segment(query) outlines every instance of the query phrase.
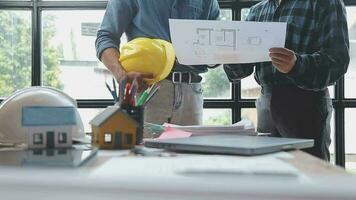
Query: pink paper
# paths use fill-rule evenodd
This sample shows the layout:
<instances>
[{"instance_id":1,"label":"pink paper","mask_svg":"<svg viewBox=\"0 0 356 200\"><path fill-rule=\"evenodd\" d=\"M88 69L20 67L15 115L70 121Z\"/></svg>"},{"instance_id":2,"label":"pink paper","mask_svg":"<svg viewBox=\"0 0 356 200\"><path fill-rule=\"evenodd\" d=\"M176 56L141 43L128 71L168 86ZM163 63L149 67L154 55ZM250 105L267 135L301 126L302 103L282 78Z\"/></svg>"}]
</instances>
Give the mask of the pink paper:
<instances>
[{"instance_id":1,"label":"pink paper","mask_svg":"<svg viewBox=\"0 0 356 200\"><path fill-rule=\"evenodd\" d=\"M165 127L165 131L162 133L158 139L166 139L183 138L187 138L191 136L192 134L192 133L176 129L175 129L171 127Z\"/></svg>"}]
</instances>

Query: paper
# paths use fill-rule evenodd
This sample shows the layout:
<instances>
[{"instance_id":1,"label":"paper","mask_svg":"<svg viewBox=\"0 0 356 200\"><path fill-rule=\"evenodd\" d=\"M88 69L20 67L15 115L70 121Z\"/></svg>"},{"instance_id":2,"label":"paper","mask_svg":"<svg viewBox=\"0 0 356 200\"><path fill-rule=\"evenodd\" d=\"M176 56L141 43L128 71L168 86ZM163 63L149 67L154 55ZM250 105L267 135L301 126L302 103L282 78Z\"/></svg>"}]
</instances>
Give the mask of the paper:
<instances>
[{"instance_id":1,"label":"paper","mask_svg":"<svg viewBox=\"0 0 356 200\"><path fill-rule=\"evenodd\" d=\"M231 134L246 135L250 135L254 136L258 134L255 132L255 128L251 122L247 120L243 120L231 125L224 125L204 126L181 126L173 124L166 124L168 123L163 124L163 126L168 127L173 127L180 130L190 132L194 135L201 135L222 134Z\"/></svg>"},{"instance_id":2,"label":"paper","mask_svg":"<svg viewBox=\"0 0 356 200\"><path fill-rule=\"evenodd\" d=\"M171 157L132 157L112 158L103 165L94 171L91 175L95 177L118 177L122 176L139 177L166 177L164 178L174 177L202 175L206 176L213 175L243 175L264 176L269 175L293 177L297 177L301 175L299 171L289 164L276 158L268 157L245 157L216 155L196 155L186 156Z\"/></svg>"},{"instance_id":3,"label":"paper","mask_svg":"<svg viewBox=\"0 0 356 200\"><path fill-rule=\"evenodd\" d=\"M187 138L191 136L192 134L192 133L184 131L170 127L166 127L164 132L159 136L159 139L165 139L182 138Z\"/></svg>"},{"instance_id":4,"label":"paper","mask_svg":"<svg viewBox=\"0 0 356 200\"><path fill-rule=\"evenodd\" d=\"M241 63L249 63L270 61L269 53L269 49L273 47L285 47L287 23L277 22L252 22L230 21L187 20L169 19L171 38L179 63L187 65L216 64Z\"/></svg>"}]
</instances>

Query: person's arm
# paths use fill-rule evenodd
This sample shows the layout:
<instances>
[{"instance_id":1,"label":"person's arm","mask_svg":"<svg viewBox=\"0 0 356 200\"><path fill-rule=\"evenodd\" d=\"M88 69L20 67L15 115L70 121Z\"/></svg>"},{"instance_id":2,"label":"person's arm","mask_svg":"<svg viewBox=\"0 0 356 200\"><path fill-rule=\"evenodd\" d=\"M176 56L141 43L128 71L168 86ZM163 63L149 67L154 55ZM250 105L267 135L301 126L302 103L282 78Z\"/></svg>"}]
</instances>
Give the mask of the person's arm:
<instances>
[{"instance_id":1,"label":"person's arm","mask_svg":"<svg viewBox=\"0 0 356 200\"><path fill-rule=\"evenodd\" d=\"M240 80L249 76L253 73L253 69L255 65L256 64L224 64L224 70L229 80L229 81L234 83L240 81Z\"/></svg>"},{"instance_id":2,"label":"person's arm","mask_svg":"<svg viewBox=\"0 0 356 200\"><path fill-rule=\"evenodd\" d=\"M138 90L140 92L148 87L144 79L149 79L153 78L151 74L144 74L135 72L131 72L127 73L123 68L119 61L120 51L119 53L120 39L122 34L126 31L137 11L137 4L136 0L110 0L108 3L101 27L98 31L97 36L95 43L97 54L98 59L109 69L119 84L123 79L127 78L130 83L133 79L137 79L139 87Z\"/></svg>"},{"instance_id":3,"label":"person's arm","mask_svg":"<svg viewBox=\"0 0 356 200\"><path fill-rule=\"evenodd\" d=\"M101 61L111 72L117 81L120 82L121 80L120 76L118 75L125 74L125 72L120 63L118 59L119 57L119 51L115 48L114 48L111 47L104 50L101 55Z\"/></svg>"},{"instance_id":4,"label":"person's arm","mask_svg":"<svg viewBox=\"0 0 356 200\"><path fill-rule=\"evenodd\" d=\"M220 15L220 8L217 0L212 0L211 5L209 10L208 19L209 20L218 20Z\"/></svg>"},{"instance_id":5,"label":"person's arm","mask_svg":"<svg viewBox=\"0 0 356 200\"><path fill-rule=\"evenodd\" d=\"M127 79L128 82L132 82L135 78L137 80L138 86L138 92L141 92L150 86L146 83L145 79L152 79L154 75L150 74L145 74L137 72L126 72L121 65L121 64L118 59L120 55L118 50L115 48L108 48L106 49L105 49L101 56L101 60L104 64L111 72L119 84L123 79Z\"/></svg>"},{"instance_id":6,"label":"person's arm","mask_svg":"<svg viewBox=\"0 0 356 200\"><path fill-rule=\"evenodd\" d=\"M330 0L322 3L328 3L327 9L323 11L320 17L321 21L319 23L322 27L320 31L320 39L322 43L322 46L320 50L312 54L296 54L296 62L293 68L286 75L295 82L298 87L310 90L320 90L324 89L335 82L346 73L350 61L349 50L348 28L347 24L345 6L338 0Z\"/></svg>"},{"instance_id":7,"label":"person's arm","mask_svg":"<svg viewBox=\"0 0 356 200\"><path fill-rule=\"evenodd\" d=\"M137 4L136 0L109 0L101 26L97 33L97 37L95 43L96 51L98 59L102 61L102 55L105 50L109 48L113 48L119 51L120 41L122 34L126 31L137 11Z\"/></svg>"}]
</instances>

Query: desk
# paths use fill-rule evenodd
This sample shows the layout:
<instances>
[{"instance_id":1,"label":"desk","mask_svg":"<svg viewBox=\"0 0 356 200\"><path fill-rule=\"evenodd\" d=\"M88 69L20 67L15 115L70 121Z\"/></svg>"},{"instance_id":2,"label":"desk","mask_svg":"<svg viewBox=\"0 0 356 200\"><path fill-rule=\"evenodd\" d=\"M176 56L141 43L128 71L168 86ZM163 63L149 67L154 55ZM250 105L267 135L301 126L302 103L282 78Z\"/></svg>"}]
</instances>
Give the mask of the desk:
<instances>
[{"instance_id":1,"label":"desk","mask_svg":"<svg viewBox=\"0 0 356 200\"><path fill-rule=\"evenodd\" d=\"M345 171L345 169L338 166L333 165L315 157L302 151L297 150L299 151L293 151L289 153L295 158L286 160L284 161L287 162L291 164L302 172L308 175L317 175L340 176L350 176L351 174Z\"/></svg>"},{"instance_id":2,"label":"desk","mask_svg":"<svg viewBox=\"0 0 356 200\"><path fill-rule=\"evenodd\" d=\"M0 168L0 193L1 199L30 199L43 200L82 199L99 200L122 199L155 200L159 199L176 200L186 199L203 200L231 199L256 200L283 200L287 199L296 200L332 200L336 199L341 200L356 200L356 179L342 169L331 165L300 151L289 152L294 156L290 159L284 161L290 163L309 177L301 182L295 179L276 177L263 177L239 176L229 177L227 176L170 178L172 177L153 177L147 178L144 176L134 178L125 176L108 178L98 177L92 176L92 172L109 161L113 157L128 155L130 156L129 152L121 151L101 151L98 156L80 168L72 170L65 170L61 169L53 170L32 170L15 168L7 169Z\"/></svg>"},{"instance_id":3,"label":"desk","mask_svg":"<svg viewBox=\"0 0 356 200\"><path fill-rule=\"evenodd\" d=\"M311 155L299 150L295 150L297 151L293 151L287 152L292 155L292 159L281 159L294 166L303 173L307 175L318 175L345 176L349 176L353 175L344 170L344 168L339 167L326 162ZM125 155L134 156L127 151L120 153L115 153L115 151L103 151L99 152L97 157L96 157L85 165L85 167L93 169L100 166L106 162L111 158L116 155L117 156L121 156ZM101 152L106 152L102 154Z\"/></svg>"}]
</instances>

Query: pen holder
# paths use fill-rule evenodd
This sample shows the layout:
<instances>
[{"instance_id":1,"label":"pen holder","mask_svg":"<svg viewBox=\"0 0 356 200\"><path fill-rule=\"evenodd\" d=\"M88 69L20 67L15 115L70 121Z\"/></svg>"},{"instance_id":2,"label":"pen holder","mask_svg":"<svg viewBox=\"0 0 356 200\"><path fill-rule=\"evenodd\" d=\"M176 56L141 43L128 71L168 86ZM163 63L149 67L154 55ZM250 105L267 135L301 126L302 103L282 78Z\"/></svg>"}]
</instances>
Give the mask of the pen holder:
<instances>
[{"instance_id":1,"label":"pen holder","mask_svg":"<svg viewBox=\"0 0 356 200\"><path fill-rule=\"evenodd\" d=\"M136 135L136 145L138 145L142 144L143 140L143 136L144 120L144 107L142 106L123 105L122 105L121 108L123 110L134 120L135 120L138 126L137 128Z\"/></svg>"}]
</instances>

